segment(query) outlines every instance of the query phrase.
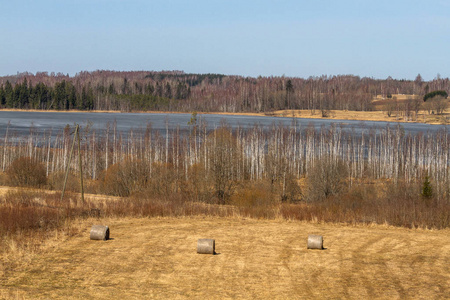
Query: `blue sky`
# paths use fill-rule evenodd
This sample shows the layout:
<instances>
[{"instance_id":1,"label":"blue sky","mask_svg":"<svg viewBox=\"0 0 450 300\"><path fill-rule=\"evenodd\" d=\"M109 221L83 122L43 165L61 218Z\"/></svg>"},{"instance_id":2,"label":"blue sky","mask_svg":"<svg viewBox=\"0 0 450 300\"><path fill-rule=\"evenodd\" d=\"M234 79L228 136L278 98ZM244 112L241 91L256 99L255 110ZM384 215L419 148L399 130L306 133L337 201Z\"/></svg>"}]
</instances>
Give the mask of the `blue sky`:
<instances>
[{"instance_id":1,"label":"blue sky","mask_svg":"<svg viewBox=\"0 0 450 300\"><path fill-rule=\"evenodd\" d=\"M0 75L13 75L19 72L55 71L73 75L79 71L108 70L181 70L191 73L218 73L248 76L293 76L302 77L347 74L380 78L414 79L419 72L425 80L432 80L438 73L443 77L450 77L450 1L411 0L407 1L319 0L299 1L281 0L277 1L211 0L188 1L176 0L34 0L12 1L0 0Z\"/></svg>"}]
</instances>

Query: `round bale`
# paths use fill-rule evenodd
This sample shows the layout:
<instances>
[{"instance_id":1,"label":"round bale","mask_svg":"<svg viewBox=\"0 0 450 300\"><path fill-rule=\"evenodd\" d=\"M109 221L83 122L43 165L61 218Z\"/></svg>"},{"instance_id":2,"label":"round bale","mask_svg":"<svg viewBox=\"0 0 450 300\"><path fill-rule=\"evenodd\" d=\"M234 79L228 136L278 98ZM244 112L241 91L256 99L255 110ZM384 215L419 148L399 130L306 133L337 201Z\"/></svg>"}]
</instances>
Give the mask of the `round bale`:
<instances>
[{"instance_id":1,"label":"round bale","mask_svg":"<svg viewBox=\"0 0 450 300\"><path fill-rule=\"evenodd\" d=\"M215 240L213 239L199 239L197 245L197 253L202 254L215 254Z\"/></svg>"},{"instance_id":2,"label":"round bale","mask_svg":"<svg viewBox=\"0 0 450 300\"><path fill-rule=\"evenodd\" d=\"M100 225L93 225L90 232L90 239L93 240L105 240L105 241L109 239L110 232L108 226Z\"/></svg>"},{"instance_id":3,"label":"round bale","mask_svg":"<svg viewBox=\"0 0 450 300\"><path fill-rule=\"evenodd\" d=\"M323 236L317 235L308 235L307 245L307 249L323 249Z\"/></svg>"}]
</instances>

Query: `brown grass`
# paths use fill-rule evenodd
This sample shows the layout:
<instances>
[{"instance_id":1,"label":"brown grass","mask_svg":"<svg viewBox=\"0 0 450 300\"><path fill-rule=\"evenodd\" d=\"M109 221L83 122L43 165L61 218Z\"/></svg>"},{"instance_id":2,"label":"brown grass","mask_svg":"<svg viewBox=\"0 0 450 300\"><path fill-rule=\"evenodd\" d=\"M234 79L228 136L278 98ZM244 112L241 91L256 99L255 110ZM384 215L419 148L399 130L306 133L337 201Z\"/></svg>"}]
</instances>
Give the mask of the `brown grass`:
<instances>
[{"instance_id":1,"label":"brown grass","mask_svg":"<svg viewBox=\"0 0 450 300\"><path fill-rule=\"evenodd\" d=\"M345 120L374 121L395 122L411 122L416 123L439 124L447 124L447 117L450 117L450 112L448 109L443 115L429 115L426 111L420 110L418 116L417 121L405 121L404 117L402 116L397 117L395 111L389 118L386 113L387 112L381 110L371 111L356 111L334 110L330 110L330 116L326 119ZM283 110L281 111L276 111L270 114L271 116L282 117L308 118L317 119L322 119L322 115L318 109L314 115L308 110Z\"/></svg>"},{"instance_id":2,"label":"brown grass","mask_svg":"<svg viewBox=\"0 0 450 300\"><path fill-rule=\"evenodd\" d=\"M110 226L112 241L89 241L89 230L94 220L87 219L76 225L80 230L79 234L71 237L65 235L47 240L43 253L29 254L13 263L2 254L2 266L0 280L0 297L26 299L137 299L154 298L165 299L210 298L214 299L233 298L247 299L338 298L366 299L379 298L413 298L430 299L445 298L450 294L450 264L450 231L411 230L384 226L345 226L337 224L318 224L276 220L260 220L236 218L203 217L185 218L140 218L104 219L100 222ZM216 239L216 252L220 255L210 256L196 254L197 239L206 237ZM307 234L319 234L324 236L325 251L306 250Z\"/></svg>"},{"instance_id":3,"label":"brown grass","mask_svg":"<svg viewBox=\"0 0 450 300\"><path fill-rule=\"evenodd\" d=\"M431 115L425 110L420 110L416 120L416 118L406 120L401 109L398 116L395 108L390 117L388 116L385 110L386 106L393 103L397 103L401 105L418 98L418 95L412 95L394 94L390 99L379 96L372 101L374 111L359 111L337 110L330 110L328 119L345 120L373 121L396 122L409 122L433 124L447 124L450 116L450 109L446 109L442 115ZM263 114L278 117L288 117L321 119L323 118L319 109L314 112L308 110L280 110Z\"/></svg>"}]
</instances>

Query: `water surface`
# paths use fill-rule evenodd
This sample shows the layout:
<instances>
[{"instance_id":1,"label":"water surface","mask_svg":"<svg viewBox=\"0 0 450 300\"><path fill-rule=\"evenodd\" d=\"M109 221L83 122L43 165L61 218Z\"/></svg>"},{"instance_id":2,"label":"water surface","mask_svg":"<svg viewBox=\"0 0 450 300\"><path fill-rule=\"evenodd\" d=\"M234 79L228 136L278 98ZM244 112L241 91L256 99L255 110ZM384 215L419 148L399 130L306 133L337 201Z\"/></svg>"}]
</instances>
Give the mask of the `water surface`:
<instances>
[{"instance_id":1,"label":"water surface","mask_svg":"<svg viewBox=\"0 0 450 300\"><path fill-rule=\"evenodd\" d=\"M145 129L149 123L153 129L158 130L164 135L167 128L174 129L178 127L181 131L190 129L188 123L193 115L186 113L106 113L58 112L0 111L0 138L4 138L7 129L18 137L30 135L30 127L40 133L46 132L56 136L67 125L79 124L84 128L88 126L100 133L106 130L107 124L116 124L118 130L122 132L128 132L132 129L134 130ZM394 127L401 126L406 133L416 134L420 132L435 132L449 126L414 123L394 123L371 121L361 121L326 119L288 118L260 116L224 115L208 114L197 114L198 122L206 122L208 129L212 130L224 123L233 128L251 128L256 125L268 130L271 126L281 124L285 126L290 126L295 122L296 126L303 129L313 125L316 129L322 126L328 127L333 124L341 126L345 129L359 135L372 129L379 130L389 125Z\"/></svg>"}]
</instances>

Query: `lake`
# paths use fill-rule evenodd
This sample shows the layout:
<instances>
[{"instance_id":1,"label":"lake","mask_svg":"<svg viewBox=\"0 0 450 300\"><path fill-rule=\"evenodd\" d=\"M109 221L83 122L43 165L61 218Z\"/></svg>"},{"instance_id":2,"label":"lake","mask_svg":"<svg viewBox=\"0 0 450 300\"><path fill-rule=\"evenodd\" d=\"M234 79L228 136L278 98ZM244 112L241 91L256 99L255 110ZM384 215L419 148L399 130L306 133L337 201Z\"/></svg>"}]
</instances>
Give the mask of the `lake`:
<instances>
[{"instance_id":1,"label":"lake","mask_svg":"<svg viewBox=\"0 0 450 300\"><path fill-rule=\"evenodd\" d=\"M71 112L46 112L12 111L0 111L0 139L4 138L8 125L10 134L14 133L17 137L26 136L30 133L30 128L34 128L39 133L50 132L54 135L58 134L68 124L72 126L76 123L84 127L89 125L96 131L100 133L106 129L107 125L116 122L118 130L122 132L146 128L147 124L151 123L152 128L160 131L164 135L168 124L169 129L175 129L178 125L181 131L189 130L188 123L192 115L188 113L97 113ZM313 126L318 129L322 126L328 127L333 124L338 124L347 130L359 135L363 132L367 132L371 129L384 129L387 125L394 126L401 125L406 133L416 134L420 132L435 132L449 126L416 123L396 123L365 121L296 118L295 121L298 127L303 128ZM243 116L208 114L198 114L197 119L207 123L207 128L211 130L217 128L224 122L232 128L250 128L257 125L267 130L274 124L280 124L288 126L293 124L294 118L286 118L262 116Z\"/></svg>"}]
</instances>

